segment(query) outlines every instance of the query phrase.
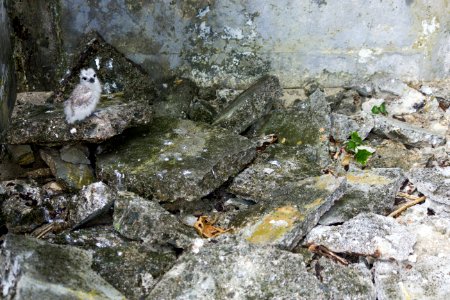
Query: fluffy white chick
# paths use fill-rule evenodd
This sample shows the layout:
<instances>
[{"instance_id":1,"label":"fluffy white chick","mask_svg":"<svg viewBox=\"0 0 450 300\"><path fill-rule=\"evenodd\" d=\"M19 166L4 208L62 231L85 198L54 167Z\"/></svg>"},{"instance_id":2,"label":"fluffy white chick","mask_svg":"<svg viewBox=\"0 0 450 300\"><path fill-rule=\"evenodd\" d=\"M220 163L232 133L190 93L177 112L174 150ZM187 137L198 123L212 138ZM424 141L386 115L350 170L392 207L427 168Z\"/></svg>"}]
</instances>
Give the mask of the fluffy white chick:
<instances>
[{"instance_id":1,"label":"fluffy white chick","mask_svg":"<svg viewBox=\"0 0 450 300\"><path fill-rule=\"evenodd\" d=\"M66 120L70 125L76 121L80 121L91 115L100 99L101 91L102 90L100 82L95 72L92 68L90 68L81 70L80 75L80 82L75 88L68 99L64 102L64 111L66 116Z\"/></svg>"}]
</instances>

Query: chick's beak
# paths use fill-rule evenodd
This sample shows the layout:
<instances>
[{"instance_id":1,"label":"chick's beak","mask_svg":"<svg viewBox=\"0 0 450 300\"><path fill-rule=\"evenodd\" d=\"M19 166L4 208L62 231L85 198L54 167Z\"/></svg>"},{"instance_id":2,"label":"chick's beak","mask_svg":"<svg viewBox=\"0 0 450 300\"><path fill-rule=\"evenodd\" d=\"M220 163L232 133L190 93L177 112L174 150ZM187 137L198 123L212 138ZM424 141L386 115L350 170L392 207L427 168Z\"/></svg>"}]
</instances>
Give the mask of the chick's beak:
<instances>
[{"instance_id":1,"label":"chick's beak","mask_svg":"<svg viewBox=\"0 0 450 300\"><path fill-rule=\"evenodd\" d=\"M95 81L95 79L94 78L90 78L89 81L90 83L94 83Z\"/></svg>"}]
</instances>

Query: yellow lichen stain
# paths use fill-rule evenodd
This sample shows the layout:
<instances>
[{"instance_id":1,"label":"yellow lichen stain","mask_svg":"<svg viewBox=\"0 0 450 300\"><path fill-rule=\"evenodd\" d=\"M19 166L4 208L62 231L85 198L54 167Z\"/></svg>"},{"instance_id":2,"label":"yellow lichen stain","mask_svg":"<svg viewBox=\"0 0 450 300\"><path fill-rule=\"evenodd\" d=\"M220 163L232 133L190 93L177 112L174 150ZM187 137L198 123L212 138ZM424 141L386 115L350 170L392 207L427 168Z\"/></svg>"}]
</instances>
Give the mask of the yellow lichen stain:
<instances>
[{"instance_id":1,"label":"yellow lichen stain","mask_svg":"<svg viewBox=\"0 0 450 300\"><path fill-rule=\"evenodd\" d=\"M247 238L248 241L255 244L268 244L273 242L279 239L292 229L295 222L304 219L304 215L302 215L294 206L287 206L279 207L264 217L261 223L257 225L250 237Z\"/></svg>"},{"instance_id":2,"label":"yellow lichen stain","mask_svg":"<svg viewBox=\"0 0 450 300\"><path fill-rule=\"evenodd\" d=\"M387 178L383 176L366 173L362 174L348 174L346 177L348 182L353 183L365 184L372 185L386 185L390 183L392 181Z\"/></svg>"},{"instance_id":3,"label":"yellow lichen stain","mask_svg":"<svg viewBox=\"0 0 450 300\"><path fill-rule=\"evenodd\" d=\"M321 205L324 201L324 199L322 198L318 198L316 199L312 202L308 204L304 205L304 208L308 210L313 209L311 208L315 208Z\"/></svg>"},{"instance_id":4,"label":"yellow lichen stain","mask_svg":"<svg viewBox=\"0 0 450 300\"><path fill-rule=\"evenodd\" d=\"M332 189L335 185L336 181L334 177L332 175L328 174L327 175L323 175L317 178L317 180L315 184L315 186L317 189L326 190Z\"/></svg>"}]
</instances>

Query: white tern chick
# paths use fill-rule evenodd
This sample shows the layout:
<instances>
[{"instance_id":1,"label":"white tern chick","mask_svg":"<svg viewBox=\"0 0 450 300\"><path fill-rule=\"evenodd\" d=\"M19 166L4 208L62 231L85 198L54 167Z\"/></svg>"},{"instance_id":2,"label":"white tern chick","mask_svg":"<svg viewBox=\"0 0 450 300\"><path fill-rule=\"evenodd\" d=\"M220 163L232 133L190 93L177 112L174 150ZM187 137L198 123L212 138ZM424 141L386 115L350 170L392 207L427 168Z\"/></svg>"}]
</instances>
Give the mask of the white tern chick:
<instances>
[{"instance_id":1,"label":"white tern chick","mask_svg":"<svg viewBox=\"0 0 450 300\"><path fill-rule=\"evenodd\" d=\"M66 117L66 121L70 124L74 123L75 121L82 120L91 115L95 109L98 102L100 98L101 92L101 85L94 70L91 68L81 70L80 75L80 82L75 88L68 99L64 102L64 110Z\"/></svg>"}]
</instances>

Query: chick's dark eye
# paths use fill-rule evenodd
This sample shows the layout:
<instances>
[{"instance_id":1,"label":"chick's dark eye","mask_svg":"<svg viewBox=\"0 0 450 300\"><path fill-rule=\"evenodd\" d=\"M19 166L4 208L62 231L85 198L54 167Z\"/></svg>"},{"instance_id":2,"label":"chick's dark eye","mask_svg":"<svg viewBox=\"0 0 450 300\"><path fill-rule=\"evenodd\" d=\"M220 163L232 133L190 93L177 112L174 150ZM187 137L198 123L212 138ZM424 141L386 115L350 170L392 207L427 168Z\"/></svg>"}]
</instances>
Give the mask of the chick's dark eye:
<instances>
[{"instance_id":1,"label":"chick's dark eye","mask_svg":"<svg viewBox=\"0 0 450 300\"><path fill-rule=\"evenodd\" d=\"M86 77L82 77L83 81L84 80L88 79Z\"/></svg>"},{"instance_id":2,"label":"chick's dark eye","mask_svg":"<svg viewBox=\"0 0 450 300\"><path fill-rule=\"evenodd\" d=\"M98 76L96 75L95 73L93 76L94 78Z\"/></svg>"}]
</instances>

